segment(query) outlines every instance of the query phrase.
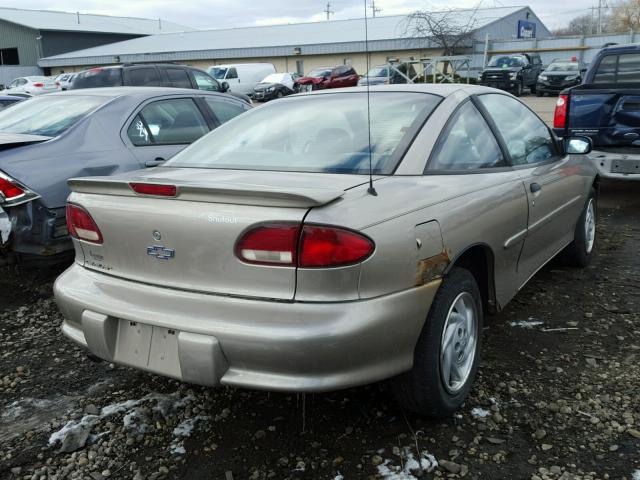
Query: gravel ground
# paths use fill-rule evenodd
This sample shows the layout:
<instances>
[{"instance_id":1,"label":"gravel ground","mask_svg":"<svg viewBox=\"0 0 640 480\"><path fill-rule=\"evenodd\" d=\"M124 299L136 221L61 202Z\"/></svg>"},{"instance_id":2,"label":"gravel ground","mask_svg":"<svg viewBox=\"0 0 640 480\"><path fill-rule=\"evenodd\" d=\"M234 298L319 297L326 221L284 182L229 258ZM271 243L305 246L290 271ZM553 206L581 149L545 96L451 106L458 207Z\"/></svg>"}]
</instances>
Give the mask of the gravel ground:
<instances>
[{"instance_id":1,"label":"gravel ground","mask_svg":"<svg viewBox=\"0 0 640 480\"><path fill-rule=\"evenodd\" d=\"M598 258L588 270L570 269L553 263L545 267L501 314L488 319L480 375L469 400L456 416L442 421L430 421L399 410L391 400L385 384L320 395L291 395L229 389L205 389L92 360L59 334L60 315L50 294L56 271L3 270L0 276L0 453L0 479L163 479L167 478L254 479L406 479L417 478L518 479L640 479L640 258L637 251L640 240L640 197L636 184L612 184L603 186Z\"/></svg>"}]
</instances>

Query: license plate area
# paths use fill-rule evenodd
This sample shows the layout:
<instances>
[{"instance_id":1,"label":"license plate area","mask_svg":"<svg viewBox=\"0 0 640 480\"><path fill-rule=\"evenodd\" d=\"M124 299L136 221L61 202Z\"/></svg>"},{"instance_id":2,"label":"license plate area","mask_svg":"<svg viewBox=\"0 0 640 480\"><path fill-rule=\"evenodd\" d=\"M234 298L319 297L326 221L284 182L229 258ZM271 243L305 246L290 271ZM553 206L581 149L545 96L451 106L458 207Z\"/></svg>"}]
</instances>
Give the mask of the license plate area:
<instances>
[{"instance_id":1,"label":"license plate area","mask_svg":"<svg viewBox=\"0 0 640 480\"><path fill-rule=\"evenodd\" d=\"M624 159L616 159L611 162L611 173L632 174L640 174L640 160Z\"/></svg>"},{"instance_id":2,"label":"license plate area","mask_svg":"<svg viewBox=\"0 0 640 480\"><path fill-rule=\"evenodd\" d=\"M115 361L121 363L179 378L181 374L178 347L178 331L121 319L118 328L118 340L116 344Z\"/></svg>"}]
</instances>

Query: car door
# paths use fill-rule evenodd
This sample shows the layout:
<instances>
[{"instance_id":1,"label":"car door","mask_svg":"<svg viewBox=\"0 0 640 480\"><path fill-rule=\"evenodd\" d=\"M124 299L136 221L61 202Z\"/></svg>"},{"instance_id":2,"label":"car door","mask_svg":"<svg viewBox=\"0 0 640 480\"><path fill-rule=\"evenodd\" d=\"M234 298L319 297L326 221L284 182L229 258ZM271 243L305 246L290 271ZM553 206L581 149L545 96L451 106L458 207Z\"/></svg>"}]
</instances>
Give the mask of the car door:
<instances>
[{"instance_id":1,"label":"car door","mask_svg":"<svg viewBox=\"0 0 640 480\"><path fill-rule=\"evenodd\" d=\"M442 205L442 215L437 218L443 228L444 241L450 251L461 251L474 244L488 245L494 255L495 285L498 300L512 298L518 283L517 263L524 241L527 225L527 197L520 173L508 165L508 157L485 120L472 101L466 101L457 108L441 133L425 170L425 175L439 175L438 188L456 193ZM416 229L417 238L421 238L418 225ZM443 193L443 198L450 195Z\"/></svg>"},{"instance_id":2,"label":"car door","mask_svg":"<svg viewBox=\"0 0 640 480\"><path fill-rule=\"evenodd\" d=\"M212 126L206 119L193 97L172 97L161 99L152 99L141 106L135 113L132 118L123 128L123 139L133 154L143 166L152 167L159 165L205 134L209 132Z\"/></svg>"},{"instance_id":3,"label":"car door","mask_svg":"<svg viewBox=\"0 0 640 480\"><path fill-rule=\"evenodd\" d=\"M224 81L228 83L230 90L237 92L241 91L240 86L241 79L238 77L238 73L235 67L228 68L225 76Z\"/></svg>"},{"instance_id":4,"label":"car door","mask_svg":"<svg viewBox=\"0 0 640 480\"><path fill-rule=\"evenodd\" d=\"M485 94L477 96L480 104L494 123L511 163L520 173L527 194L528 204L527 233L518 265L519 278L523 284L533 274L572 240L576 223L583 208L584 185L581 177L575 174L578 160L564 154L555 138L543 121L519 101L510 96L501 94Z\"/></svg>"}]
</instances>

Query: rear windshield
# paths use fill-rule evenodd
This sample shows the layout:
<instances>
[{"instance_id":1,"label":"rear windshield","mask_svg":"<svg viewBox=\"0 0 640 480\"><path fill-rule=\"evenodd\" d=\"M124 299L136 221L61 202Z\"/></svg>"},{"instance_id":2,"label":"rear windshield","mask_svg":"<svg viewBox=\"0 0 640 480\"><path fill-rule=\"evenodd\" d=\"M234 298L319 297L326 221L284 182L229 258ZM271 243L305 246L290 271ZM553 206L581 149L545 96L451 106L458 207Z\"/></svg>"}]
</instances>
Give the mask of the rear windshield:
<instances>
[{"instance_id":1,"label":"rear windshield","mask_svg":"<svg viewBox=\"0 0 640 480\"><path fill-rule=\"evenodd\" d=\"M363 92L315 95L293 98L252 110L221 126L165 163L167 167L180 167L313 172L363 174L369 173L369 134L367 118L367 95ZM441 97L429 94L399 92L371 93L370 101L372 173L392 174L403 152L429 114L435 109Z\"/></svg>"},{"instance_id":2,"label":"rear windshield","mask_svg":"<svg viewBox=\"0 0 640 480\"><path fill-rule=\"evenodd\" d=\"M72 126L84 116L109 100L109 97L87 96L42 96L29 99L15 104L9 109L0 111L0 132L36 135L54 137L59 135Z\"/></svg>"},{"instance_id":3,"label":"rear windshield","mask_svg":"<svg viewBox=\"0 0 640 480\"><path fill-rule=\"evenodd\" d=\"M595 84L633 84L634 86L640 83L640 54L623 54L619 55L610 55L603 57L596 70L593 82Z\"/></svg>"},{"instance_id":4,"label":"rear windshield","mask_svg":"<svg viewBox=\"0 0 640 480\"><path fill-rule=\"evenodd\" d=\"M73 84L73 89L88 88L113 87L123 85L122 78L122 69L118 68L97 68L78 73L74 79Z\"/></svg>"}]
</instances>

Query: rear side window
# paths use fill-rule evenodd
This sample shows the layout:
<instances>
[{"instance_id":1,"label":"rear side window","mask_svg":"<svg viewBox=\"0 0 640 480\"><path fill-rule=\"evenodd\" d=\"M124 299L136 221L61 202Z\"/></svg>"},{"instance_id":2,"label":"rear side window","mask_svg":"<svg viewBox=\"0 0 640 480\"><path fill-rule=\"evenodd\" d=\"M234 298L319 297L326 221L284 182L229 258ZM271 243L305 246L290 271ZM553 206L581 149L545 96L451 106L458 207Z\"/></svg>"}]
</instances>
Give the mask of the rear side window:
<instances>
[{"instance_id":1,"label":"rear side window","mask_svg":"<svg viewBox=\"0 0 640 480\"><path fill-rule=\"evenodd\" d=\"M215 98L205 98L206 102L220 122L221 124L226 122L237 116L245 111L245 107L239 103Z\"/></svg>"},{"instance_id":2,"label":"rear side window","mask_svg":"<svg viewBox=\"0 0 640 480\"><path fill-rule=\"evenodd\" d=\"M594 78L594 84L635 84L640 83L640 54L624 54L622 55L610 55L603 57L598 66Z\"/></svg>"},{"instance_id":3,"label":"rear side window","mask_svg":"<svg viewBox=\"0 0 640 480\"><path fill-rule=\"evenodd\" d=\"M189 144L196 140L209 131L207 124L195 102L189 98L182 98L157 101L145 106L136 116L127 130L127 134L132 143L137 146L172 144Z\"/></svg>"},{"instance_id":4,"label":"rear side window","mask_svg":"<svg viewBox=\"0 0 640 480\"><path fill-rule=\"evenodd\" d=\"M192 71L198 89L206 91L219 91L220 89L218 82L205 73L195 70Z\"/></svg>"},{"instance_id":5,"label":"rear side window","mask_svg":"<svg viewBox=\"0 0 640 480\"><path fill-rule=\"evenodd\" d=\"M187 71L182 69L174 68L169 68L165 70L169 80L169 86L176 88L192 88L191 82Z\"/></svg>"},{"instance_id":6,"label":"rear side window","mask_svg":"<svg viewBox=\"0 0 640 480\"><path fill-rule=\"evenodd\" d=\"M498 130L503 138L514 165L524 165L544 162L555 156L555 147L553 139L548 128L541 120L519 101L505 95L491 94L478 96L480 101L494 121Z\"/></svg>"},{"instance_id":7,"label":"rear side window","mask_svg":"<svg viewBox=\"0 0 640 480\"><path fill-rule=\"evenodd\" d=\"M122 70L119 68L110 68L106 69L98 68L78 73L74 79L73 84L73 89L88 88L113 87L123 85L122 78Z\"/></svg>"},{"instance_id":8,"label":"rear side window","mask_svg":"<svg viewBox=\"0 0 640 480\"><path fill-rule=\"evenodd\" d=\"M151 66L147 68L136 68L128 70L125 73L127 81L126 82L128 86L162 86L162 81L157 70Z\"/></svg>"},{"instance_id":9,"label":"rear side window","mask_svg":"<svg viewBox=\"0 0 640 480\"><path fill-rule=\"evenodd\" d=\"M469 101L460 107L451 119L442 133L428 166L428 170L445 171L461 171L506 166L505 160L497 142L488 126L473 104Z\"/></svg>"}]
</instances>

